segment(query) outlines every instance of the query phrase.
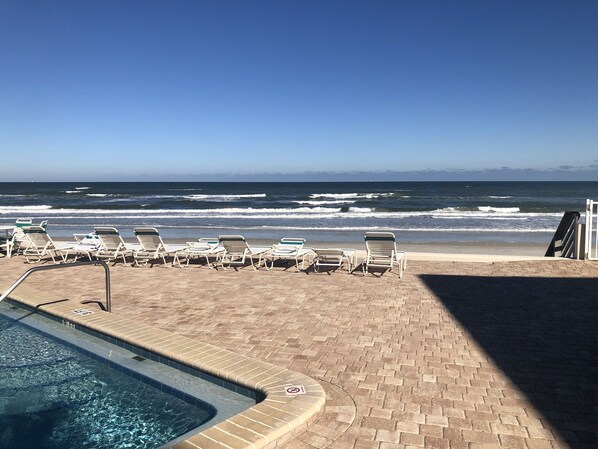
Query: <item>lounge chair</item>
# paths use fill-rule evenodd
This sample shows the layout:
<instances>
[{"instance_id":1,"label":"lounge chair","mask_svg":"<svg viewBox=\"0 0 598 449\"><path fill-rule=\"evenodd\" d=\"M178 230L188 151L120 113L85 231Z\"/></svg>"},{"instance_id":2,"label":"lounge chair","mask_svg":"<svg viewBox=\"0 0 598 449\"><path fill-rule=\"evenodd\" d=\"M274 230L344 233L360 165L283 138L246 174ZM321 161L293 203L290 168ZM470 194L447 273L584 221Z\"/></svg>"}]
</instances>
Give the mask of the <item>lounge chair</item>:
<instances>
[{"instance_id":1,"label":"lounge chair","mask_svg":"<svg viewBox=\"0 0 598 449\"><path fill-rule=\"evenodd\" d=\"M28 241L26 248L22 251L28 263L40 262L45 257L50 256L55 264L62 262L55 259L59 256L65 262L64 251L70 248L73 245L69 243L63 244L58 244L54 242L43 227L39 226L30 226L22 228L25 236Z\"/></svg>"},{"instance_id":2,"label":"lounge chair","mask_svg":"<svg viewBox=\"0 0 598 449\"><path fill-rule=\"evenodd\" d=\"M146 265L150 262L161 259L166 266L166 256L173 256L178 251L184 249L187 245L173 245L164 243L157 229L152 227L134 227L134 232L140 244L139 248L133 252L134 264L138 266Z\"/></svg>"},{"instance_id":3,"label":"lounge chair","mask_svg":"<svg viewBox=\"0 0 598 449\"><path fill-rule=\"evenodd\" d=\"M224 249L220 262L222 267L225 269L233 265L245 265L247 258L249 258L252 267L255 269L260 266L264 255L272 247L250 247L243 236L237 235L223 235L219 237L219 241ZM258 257L257 267L255 266L254 257Z\"/></svg>"},{"instance_id":4,"label":"lounge chair","mask_svg":"<svg viewBox=\"0 0 598 449\"><path fill-rule=\"evenodd\" d=\"M304 247L306 239L302 238L282 238L278 244L274 245L270 253L266 255L264 262L267 269L273 268L275 260L294 260L297 271L299 271L299 262L301 259L301 269L304 269L304 267L306 256L312 253L312 249ZM270 266L268 266L268 262L270 262Z\"/></svg>"},{"instance_id":5,"label":"lounge chair","mask_svg":"<svg viewBox=\"0 0 598 449\"><path fill-rule=\"evenodd\" d=\"M95 227L94 231L101 243L101 247L95 252L95 257L99 259L104 259L115 262L121 258L126 265L126 257L133 255L134 251L138 249L140 245L126 244L116 229L112 227Z\"/></svg>"},{"instance_id":6,"label":"lounge chair","mask_svg":"<svg viewBox=\"0 0 598 449\"><path fill-rule=\"evenodd\" d=\"M10 234L9 236L9 231L12 230L12 226L6 226L0 225L0 230L5 231L6 235L5 237L0 236L0 249L4 249L7 259L11 257L12 244Z\"/></svg>"},{"instance_id":7,"label":"lounge chair","mask_svg":"<svg viewBox=\"0 0 598 449\"><path fill-rule=\"evenodd\" d=\"M187 242L187 246L183 249L176 252L173 261L173 266L183 267L182 261L185 260L185 266L189 265L190 260L195 259L200 259L205 258L208 268L214 268L210 260L212 257L216 264L225 251L224 247L219 245L219 239L217 238L201 238L194 242Z\"/></svg>"},{"instance_id":8,"label":"lounge chair","mask_svg":"<svg viewBox=\"0 0 598 449\"><path fill-rule=\"evenodd\" d=\"M68 261L69 256L74 255L73 263L77 261L79 257L87 257L90 261L93 259L94 255L101 247L101 242L98 236L94 233L87 234L74 234L75 241L72 247L65 249L63 256L65 261Z\"/></svg>"},{"instance_id":9,"label":"lounge chair","mask_svg":"<svg viewBox=\"0 0 598 449\"><path fill-rule=\"evenodd\" d=\"M33 225L31 218L18 218L15 222L12 233L10 237L3 246L6 246L8 258L13 254L18 254L23 252L29 243L29 241L25 235L23 228L28 227Z\"/></svg>"},{"instance_id":10,"label":"lounge chair","mask_svg":"<svg viewBox=\"0 0 598 449\"><path fill-rule=\"evenodd\" d=\"M317 273L322 267L331 268L341 268L346 261L347 265L347 269L350 275L355 265L356 251L357 250L351 249L324 248L326 249L314 249L315 254L314 263L314 269Z\"/></svg>"},{"instance_id":11,"label":"lounge chair","mask_svg":"<svg viewBox=\"0 0 598 449\"><path fill-rule=\"evenodd\" d=\"M364 275L368 274L370 268L391 269L396 265L399 269L399 277L401 277L406 267L406 253L401 251L396 251L396 242L395 235L390 232L366 232L364 237L367 251L366 258L362 265L363 269Z\"/></svg>"}]
</instances>

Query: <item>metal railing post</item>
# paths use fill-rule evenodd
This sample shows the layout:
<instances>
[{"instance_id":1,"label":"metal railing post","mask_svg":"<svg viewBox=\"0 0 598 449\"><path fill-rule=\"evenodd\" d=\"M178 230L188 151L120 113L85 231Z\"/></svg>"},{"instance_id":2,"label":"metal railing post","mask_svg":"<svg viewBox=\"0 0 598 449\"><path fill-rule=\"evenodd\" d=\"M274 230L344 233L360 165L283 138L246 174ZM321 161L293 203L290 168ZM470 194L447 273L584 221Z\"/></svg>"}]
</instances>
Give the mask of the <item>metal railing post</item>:
<instances>
[{"instance_id":1,"label":"metal railing post","mask_svg":"<svg viewBox=\"0 0 598 449\"><path fill-rule=\"evenodd\" d=\"M104 268L105 276L106 311L111 313L111 303L110 280L110 274L108 265L103 260L95 260L91 261L74 262L74 263L34 267L28 270L15 281L0 297L0 302L6 298L11 293L30 275L35 272L56 269L60 269L70 267L74 267L88 265L100 265Z\"/></svg>"},{"instance_id":2,"label":"metal railing post","mask_svg":"<svg viewBox=\"0 0 598 449\"><path fill-rule=\"evenodd\" d=\"M587 199L586 206L585 234L584 257L585 260L590 260L595 257L592 252L592 248L594 225L594 207L597 203L590 199ZM597 246L598 244L598 234L597 236Z\"/></svg>"}]
</instances>

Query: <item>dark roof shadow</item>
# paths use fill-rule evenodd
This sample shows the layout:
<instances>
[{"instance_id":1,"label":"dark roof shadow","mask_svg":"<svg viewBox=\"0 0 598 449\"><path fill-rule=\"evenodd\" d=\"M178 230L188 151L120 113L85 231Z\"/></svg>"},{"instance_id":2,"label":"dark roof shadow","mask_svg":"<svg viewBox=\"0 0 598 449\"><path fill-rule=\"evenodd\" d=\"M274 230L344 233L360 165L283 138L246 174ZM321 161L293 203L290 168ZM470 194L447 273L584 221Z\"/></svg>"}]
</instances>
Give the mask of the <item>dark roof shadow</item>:
<instances>
[{"instance_id":1,"label":"dark roof shadow","mask_svg":"<svg viewBox=\"0 0 598 449\"><path fill-rule=\"evenodd\" d=\"M420 275L422 279L452 314L519 389L567 443L574 449L598 448L598 278L485 277L441 275Z\"/></svg>"}]
</instances>

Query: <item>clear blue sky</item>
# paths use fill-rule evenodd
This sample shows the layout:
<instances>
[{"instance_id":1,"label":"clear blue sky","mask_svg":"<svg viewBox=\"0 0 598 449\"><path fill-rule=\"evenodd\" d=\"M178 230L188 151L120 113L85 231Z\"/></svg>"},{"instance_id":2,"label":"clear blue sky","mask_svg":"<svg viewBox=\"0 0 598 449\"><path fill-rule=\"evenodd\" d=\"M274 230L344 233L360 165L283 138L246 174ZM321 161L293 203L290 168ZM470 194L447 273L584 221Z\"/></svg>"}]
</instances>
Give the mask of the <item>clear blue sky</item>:
<instances>
[{"instance_id":1,"label":"clear blue sky","mask_svg":"<svg viewBox=\"0 0 598 449\"><path fill-rule=\"evenodd\" d=\"M194 179L193 175L272 173L379 171L406 172L457 170L475 171L502 168L546 170L566 166L565 171L589 168L598 181L598 2L593 0L491 1L163 1L0 1L0 154L10 157L12 172L1 171L0 180L83 180Z\"/></svg>"}]
</instances>

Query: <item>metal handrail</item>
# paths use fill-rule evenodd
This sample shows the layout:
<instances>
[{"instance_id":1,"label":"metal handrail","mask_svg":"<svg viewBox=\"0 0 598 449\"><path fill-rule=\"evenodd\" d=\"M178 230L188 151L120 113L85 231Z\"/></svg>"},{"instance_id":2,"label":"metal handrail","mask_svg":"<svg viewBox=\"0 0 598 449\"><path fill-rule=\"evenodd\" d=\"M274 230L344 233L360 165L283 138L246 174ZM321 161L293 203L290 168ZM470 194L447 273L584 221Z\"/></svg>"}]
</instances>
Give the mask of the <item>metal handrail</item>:
<instances>
[{"instance_id":1,"label":"metal handrail","mask_svg":"<svg viewBox=\"0 0 598 449\"><path fill-rule=\"evenodd\" d=\"M89 265L102 265L105 271L106 299L106 311L111 312L110 276L109 268L105 261L99 260L94 260L88 261L75 262L67 264L63 264L44 266L33 267L27 271L22 275L0 296L0 302L6 298L11 293L31 274L38 271L80 266Z\"/></svg>"}]
</instances>

